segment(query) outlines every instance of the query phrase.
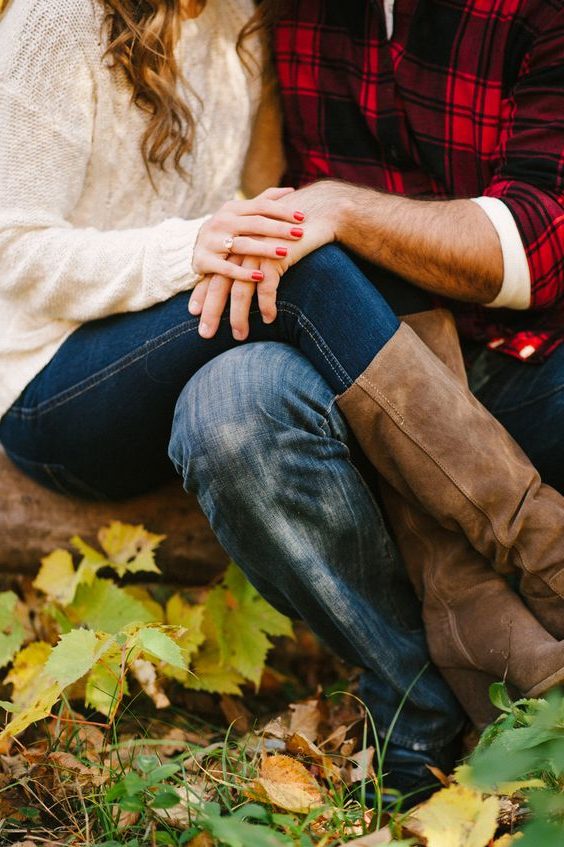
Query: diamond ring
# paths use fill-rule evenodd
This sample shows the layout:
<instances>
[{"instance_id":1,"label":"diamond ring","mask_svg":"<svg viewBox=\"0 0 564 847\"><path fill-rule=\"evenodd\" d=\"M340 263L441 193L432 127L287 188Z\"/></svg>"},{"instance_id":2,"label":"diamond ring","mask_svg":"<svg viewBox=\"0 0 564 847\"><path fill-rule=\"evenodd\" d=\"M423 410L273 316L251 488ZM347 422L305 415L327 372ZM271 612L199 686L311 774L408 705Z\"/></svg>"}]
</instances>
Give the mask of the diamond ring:
<instances>
[{"instance_id":1,"label":"diamond ring","mask_svg":"<svg viewBox=\"0 0 564 847\"><path fill-rule=\"evenodd\" d=\"M227 252L231 252L234 242L234 238L231 236L229 236L225 238L223 243L224 247Z\"/></svg>"}]
</instances>

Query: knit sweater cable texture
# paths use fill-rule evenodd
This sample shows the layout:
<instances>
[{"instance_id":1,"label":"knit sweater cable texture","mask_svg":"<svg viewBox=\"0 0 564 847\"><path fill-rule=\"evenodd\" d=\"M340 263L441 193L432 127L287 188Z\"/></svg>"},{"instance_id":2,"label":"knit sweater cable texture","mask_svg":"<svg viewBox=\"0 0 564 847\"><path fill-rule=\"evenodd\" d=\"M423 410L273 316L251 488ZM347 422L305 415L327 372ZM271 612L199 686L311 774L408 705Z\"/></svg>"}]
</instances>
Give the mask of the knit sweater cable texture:
<instances>
[{"instance_id":1,"label":"knit sweater cable texture","mask_svg":"<svg viewBox=\"0 0 564 847\"><path fill-rule=\"evenodd\" d=\"M199 19L186 21L177 51L190 88L185 94L198 120L194 149L184 164L191 178L184 182L175 171L153 171L154 191L139 149L147 118L132 102L126 79L112 71L103 56L106 45L103 0L19 0L9 5L0 23L0 417L32 379L49 361L62 343L81 323L117 313L141 310L192 287L198 279L192 267L193 248L202 222L237 191L260 93L258 76L247 73L235 49L237 34L252 12L252 0L210 0Z\"/></svg>"}]
</instances>

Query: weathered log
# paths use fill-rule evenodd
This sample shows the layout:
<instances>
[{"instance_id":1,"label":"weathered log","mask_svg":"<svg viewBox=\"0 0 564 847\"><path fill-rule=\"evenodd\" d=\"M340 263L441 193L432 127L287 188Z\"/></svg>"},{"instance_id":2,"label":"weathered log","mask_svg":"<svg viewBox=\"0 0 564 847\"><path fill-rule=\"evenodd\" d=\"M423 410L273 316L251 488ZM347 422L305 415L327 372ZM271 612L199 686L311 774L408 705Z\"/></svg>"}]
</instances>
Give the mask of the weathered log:
<instances>
[{"instance_id":1,"label":"weathered log","mask_svg":"<svg viewBox=\"0 0 564 847\"><path fill-rule=\"evenodd\" d=\"M144 525L147 529L168 536L158 550L158 562L167 580L188 585L203 584L213 577L225 566L227 559L212 532L194 497L186 495L179 481L175 481L152 493L123 502L100 503L66 498L43 488L29 479L14 467L0 448L0 569L3 573L34 574L38 569L40 558L59 546L68 547L69 538L76 533L91 543L95 541L98 529L113 520Z\"/></svg>"}]
</instances>

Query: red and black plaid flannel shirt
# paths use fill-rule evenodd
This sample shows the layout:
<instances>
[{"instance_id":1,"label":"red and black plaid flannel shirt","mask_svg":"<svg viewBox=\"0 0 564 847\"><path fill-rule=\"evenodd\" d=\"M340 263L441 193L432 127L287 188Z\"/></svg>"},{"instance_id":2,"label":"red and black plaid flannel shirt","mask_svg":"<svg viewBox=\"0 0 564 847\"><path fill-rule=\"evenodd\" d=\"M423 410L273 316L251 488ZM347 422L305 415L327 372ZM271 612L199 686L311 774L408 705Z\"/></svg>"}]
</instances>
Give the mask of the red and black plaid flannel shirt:
<instances>
[{"instance_id":1,"label":"red and black plaid flannel shirt","mask_svg":"<svg viewBox=\"0 0 564 847\"><path fill-rule=\"evenodd\" d=\"M532 282L530 311L491 310L478 306L453 304L462 333L523 360L540 362L564 340L564 0L395 0L393 36L387 40L382 0L290 0L275 33L275 52L287 129L289 179L295 186L330 176L412 197L463 198L483 195L501 199L513 213L525 248Z\"/></svg>"}]
</instances>

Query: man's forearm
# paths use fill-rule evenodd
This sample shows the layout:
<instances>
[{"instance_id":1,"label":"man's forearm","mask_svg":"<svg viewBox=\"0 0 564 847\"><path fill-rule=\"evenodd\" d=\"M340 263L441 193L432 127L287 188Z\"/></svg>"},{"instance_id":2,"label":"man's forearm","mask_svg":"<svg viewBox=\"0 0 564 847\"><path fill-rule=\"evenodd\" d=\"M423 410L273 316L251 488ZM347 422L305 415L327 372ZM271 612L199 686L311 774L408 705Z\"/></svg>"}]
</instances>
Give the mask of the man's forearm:
<instances>
[{"instance_id":1,"label":"man's forearm","mask_svg":"<svg viewBox=\"0 0 564 847\"><path fill-rule=\"evenodd\" d=\"M485 303L493 301L501 288L503 277L503 259L501 246L496 230L482 209L470 200L426 201L389 195L343 183L331 182L326 199L326 209L335 216L335 235L337 240L363 257L391 270L426 290L463 301Z\"/></svg>"}]
</instances>

